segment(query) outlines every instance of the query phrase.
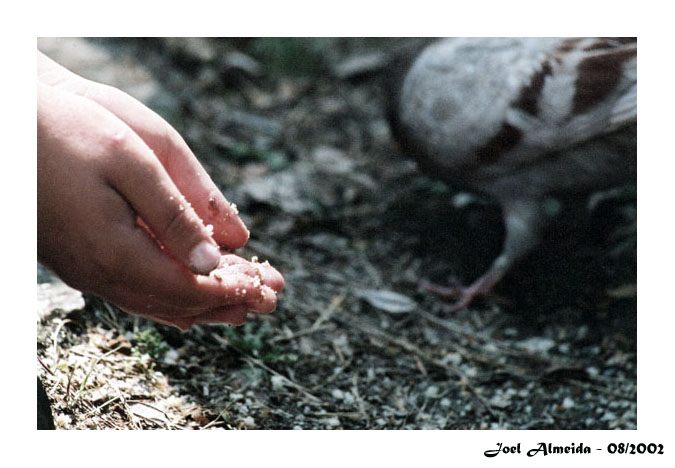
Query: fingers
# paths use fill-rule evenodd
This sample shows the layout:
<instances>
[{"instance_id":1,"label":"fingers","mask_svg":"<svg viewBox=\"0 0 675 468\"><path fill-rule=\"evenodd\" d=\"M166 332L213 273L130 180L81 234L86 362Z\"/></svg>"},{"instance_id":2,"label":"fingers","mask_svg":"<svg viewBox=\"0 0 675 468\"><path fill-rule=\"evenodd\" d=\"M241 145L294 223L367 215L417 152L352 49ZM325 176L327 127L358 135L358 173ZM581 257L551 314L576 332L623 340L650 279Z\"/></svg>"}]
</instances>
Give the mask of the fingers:
<instances>
[{"instance_id":1,"label":"fingers","mask_svg":"<svg viewBox=\"0 0 675 468\"><path fill-rule=\"evenodd\" d=\"M184 270L180 271L172 270L171 266L176 264L160 251L149 239L148 244L142 247L156 249L149 257L149 268L153 268L154 262L170 262L166 264L156 263L166 269L153 272L156 283L149 280L140 265L128 264L126 259L134 255L118 255L119 259L128 267L124 271L113 275L124 279L115 284L108 284L104 296L128 312L185 330L195 323L225 323L236 325L243 323L248 312L271 313L276 307L279 282L276 278L279 274L275 271L268 271L261 265L247 267L243 259L232 267L220 268L209 277L199 276L197 282L191 282L189 277L196 278ZM265 278L273 278L270 285L264 283ZM129 289L129 283L134 285L134 289ZM121 247L116 247L117 252L121 252Z\"/></svg>"},{"instance_id":2,"label":"fingers","mask_svg":"<svg viewBox=\"0 0 675 468\"><path fill-rule=\"evenodd\" d=\"M251 262L230 254L222 256L216 241L227 248L238 248L248 240L248 232L231 205L223 197L182 139L166 122L124 93L61 72L48 64L42 77L50 83L40 85L62 95L58 107L71 109L54 119L54 139L62 142L64 158L47 158L61 173L61 180L81 180L76 184L53 184L61 198L52 196L51 211L63 214L52 225L62 227L64 243L61 251L52 252L52 259L77 287L104 296L130 312L185 329L193 323L220 322L238 324L244 321L248 312L269 313L276 307L276 293L284 288L284 278L267 263ZM70 201L66 205L77 209L65 210L63 200ZM56 173L42 170L42 175Z\"/></svg>"},{"instance_id":3,"label":"fingers","mask_svg":"<svg viewBox=\"0 0 675 468\"><path fill-rule=\"evenodd\" d=\"M131 205L153 234L171 255L198 274L207 274L217 266L220 260L219 250L209 231L190 204L183 196L152 152L139 137L121 122L116 132L112 133L105 144L109 146L108 150L115 154L114 162L108 166L106 174L110 183Z\"/></svg>"},{"instance_id":4,"label":"fingers","mask_svg":"<svg viewBox=\"0 0 675 468\"><path fill-rule=\"evenodd\" d=\"M156 302L169 306L190 309L216 308L227 305L262 302L260 297L270 295L276 300L276 291L283 289L283 279L279 273L268 264L254 264L230 254L223 257L219 255L217 262L220 266L208 276L193 274L165 253L142 227L130 221L134 215L131 209L118 195L116 200L113 192L110 188L111 193L106 202L109 212L118 212L115 218L110 215L109 229L106 233L107 244L104 253L108 257L98 260L102 263L115 265L102 272L105 277L123 279L122 286L131 285L135 290L144 294L152 294Z\"/></svg>"},{"instance_id":5,"label":"fingers","mask_svg":"<svg viewBox=\"0 0 675 468\"><path fill-rule=\"evenodd\" d=\"M153 151L179 190L192 205L193 209L206 225L213 226L212 236L217 243L229 249L241 248L248 241L249 233L238 215L237 208L228 202L209 176L178 132L157 114L135 99L118 89L84 79L57 64L42 54L38 54L38 65L41 81L77 94L93 101L104 107L131 128Z\"/></svg>"},{"instance_id":6,"label":"fingers","mask_svg":"<svg viewBox=\"0 0 675 468\"><path fill-rule=\"evenodd\" d=\"M193 207L205 224L213 226L212 234L217 243L231 250L237 249L245 245L249 238L249 231L239 217L236 205L229 203L220 191L179 134L165 122L167 135L161 142L157 141L157 136L144 129L138 133L144 134L150 146L156 148L156 154L177 186L188 200L192 201Z\"/></svg>"},{"instance_id":7,"label":"fingers","mask_svg":"<svg viewBox=\"0 0 675 468\"><path fill-rule=\"evenodd\" d=\"M227 201L178 132L159 116L141 103L118 89L94 83L89 86L86 92L86 96L102 105L127 124L153 151L179 190L191 204L193 208L206 225L213 225L213 238L221 245L229 249L241 248L248 241L249 232L239 217L236 206Z\"/></svg>"},{"instance_id":8,"label":"fingers","mask_svg":"<svg viewBox=\"0 0 675 468\"><path fill-rule=\"evenodd\" d=\"M248 311L245 306L233 306L231 307L211 310L193 318L190 325L195 324L227 323L228 324L238 326L244 323L247 317Z\"/></svg>"},{"instance_id":9,"label":"fingers","mask_svg":"<svg viewBox=\"0 0 675 468\"><path fill-rule=\"evenodd\" d=\"M194 316L184 317L176 314L146 315L146 318L166 324L174 326L184 331L188 329L194 324L208 324L223 323L236 326L242 325L245 321L249 312L266 313L270 313L275 309L276 303L276 297L273 293L266 296L274 300L267 300L257 304L245 304L212 309Z\"/></svg>"},{"instance_id":10,"label":"fingers","mask_svg":"<svg viewBox=\"0 0 675 468\"><path fill-rule=\"evenodd\" d=\"M261 264L255 256L250 262L243 258L233 254L226 254L221 257L221 262L218 269L228 267L233 268L237 271L240 271L250 275L255 274L260 275L263 284L278 292L282 291L284 287L284 279L282 275L266 261Z\"/></svg>"},{"instance_id":11,"label":"fingers","mask_svg":"<svg viewBox=\"0 0 675 468\"><path fill-rule=\"evenodd\" d=\"M117 198L121 196L127 201L169 253L180 262L197 274L206 274L218 265L220 258L218 246L201 220L182 195L148 146L127 125L101 106L87 99L44 85L40 85L46 108L42 120L50 122L51 127L64 126L70 133L62 150L67 155L62 160L89 177L86 181L100 178L116 191ZM99 205L96 211L87 214L94 219L104 216L108 209L105 205ZM60 130L46 128L43 133L53 134L56 143L64 139ZM56 207L60 212L70 207ZM66 172L62 177L75 177ZM78 206L82 206L84 202L78 201ZM96 191L87 195L93 197Z\"/></svg>"},{"instance_id":12,"label":"fingers","mask_svg":"<svg viewBox=\"0 0 675 468\"><path fill-rule=\"evenodd\" d=\"M208 310L198 315L190 316L181 315L178 311L173 311L168 308L164 308L161 313L151 312L138 313L130 309L125 309L126 312L141 316L153 321L178 328L186 332L193 324L211 324L222 323L237 326L243 324L247 317L249 311L245 305L237 305Z\"/></svg>"},{"instance_id":13,"label":"fingers","mask_svg":"<svg viewBox=\"0 0 675 468\"><path fill-rule=\"evenodd\" d=\"M127 124L151 148L173 182L205 224L213 226L212 235L217 243L229 249L237 249L245 245L249 237L249 231L239 217L236 206L228 202L178 132L159 116L142 104L119 90L97 84L88 91L86 96L103 105Z\"/></svg>"},{"instance_id":14,"label":"fingers","mask_svg":"<svg viewBox=\"0 0 675 468\"><path fill-rule=\"evenodd\" d=\"M276 293L270 288L263 286L264 294L258 301L206 309L189 309L163 304L153 297L126 290L115 296L116 301L126 312L144 317L157 322L174 326L186 331L192 324L203 323L226 323L232 325L241 325L245 320L249 312L264 313L271 313L276 307Z\"/></svg>"}]
</instances>

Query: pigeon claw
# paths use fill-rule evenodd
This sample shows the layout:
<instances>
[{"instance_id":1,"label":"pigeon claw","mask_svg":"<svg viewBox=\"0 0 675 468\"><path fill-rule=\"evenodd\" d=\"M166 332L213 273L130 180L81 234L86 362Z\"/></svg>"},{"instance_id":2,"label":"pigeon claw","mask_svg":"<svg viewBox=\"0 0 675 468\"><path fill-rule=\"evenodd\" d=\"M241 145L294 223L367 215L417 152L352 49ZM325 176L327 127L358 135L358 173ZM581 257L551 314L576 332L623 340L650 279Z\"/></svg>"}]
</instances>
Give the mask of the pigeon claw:
<instances>
[{"instance_id":1,"label":"pigeon claw","mask_svg":"<svg viewBox=\"0 0 675 468\"><path fill-rule=\"evenodd\" d=\"M454 300L454 302L445 306L442 310L447 313L456 313L468 307L475 299L484 299L503 304L509 303L505 298L492 292L492 284L489 284L482 278L478 280L469 286L464 286L458 282L456 278L451 278L447 285L441 285L424 280L419 281L419 286L421 290L429 292L445 300Z\"/></svg>"}]
</instances>

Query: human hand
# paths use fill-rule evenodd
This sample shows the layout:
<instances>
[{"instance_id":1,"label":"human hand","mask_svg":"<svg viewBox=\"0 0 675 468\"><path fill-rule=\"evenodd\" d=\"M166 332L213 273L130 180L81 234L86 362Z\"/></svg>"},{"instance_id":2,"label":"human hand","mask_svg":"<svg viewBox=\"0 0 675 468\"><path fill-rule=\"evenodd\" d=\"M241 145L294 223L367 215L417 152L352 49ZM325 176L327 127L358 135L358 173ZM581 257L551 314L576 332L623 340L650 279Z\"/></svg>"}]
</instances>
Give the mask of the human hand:
<instances>
[{"instance_id":1,"label":"human hand","mask_svg":"<svg viewBox=\"0 0 675 468\"><path fill-rule=\"evenodd\" d=\"M38 63L38 259L73 287L103 296L128 312L186 329L193 323L211 322L242 323L248 311L271 312L276 306L276 293L283 288L283 277L268 264L251 263L230 253L222 255L219 247L229 250L243 246L248 239L248 232L233 206L228 203L178 133L166 122L142 104L118 89L84 80L39 53Z\"/></svg>"}]
</instances>

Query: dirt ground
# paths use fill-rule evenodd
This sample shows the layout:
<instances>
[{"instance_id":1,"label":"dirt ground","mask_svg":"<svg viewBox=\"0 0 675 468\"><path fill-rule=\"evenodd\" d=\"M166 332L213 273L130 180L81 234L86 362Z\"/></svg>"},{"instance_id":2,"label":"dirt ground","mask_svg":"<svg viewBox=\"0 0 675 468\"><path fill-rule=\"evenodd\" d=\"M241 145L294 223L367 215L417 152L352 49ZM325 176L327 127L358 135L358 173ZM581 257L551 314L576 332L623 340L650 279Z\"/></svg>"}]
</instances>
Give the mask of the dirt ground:
<instances>
[{"instance_id":1,"label":"dirt ground","mask_svg":"<svg viewBox=\"0 0 675 468\"><path fill-rule=\"evenodd\" d=\"M455 189L423 175L395 146L385 117L386 97L382 87L392 53L415 39L117 39L41 41L40 48L77 72L123 88L146 102L180 131L229 200L236 203L253 236L241 255L269 260L286 278L286 288L273 315L251 316L244 327L196 326L185 333L124 314L100 298L80 295L38 267L37 370L51 400L56 426L61 429L629 429L637 428L636 289L636 194L629 188L589 203L567 203L544 245L510 272L497 289L498 298L477 301L464 311L448 315L445 301L419 288L420 279L444 283L452 276L468 282L481 273L499 251L503 232L498 208L477 198L462 207Z\"/></svg>"}]
</instances>

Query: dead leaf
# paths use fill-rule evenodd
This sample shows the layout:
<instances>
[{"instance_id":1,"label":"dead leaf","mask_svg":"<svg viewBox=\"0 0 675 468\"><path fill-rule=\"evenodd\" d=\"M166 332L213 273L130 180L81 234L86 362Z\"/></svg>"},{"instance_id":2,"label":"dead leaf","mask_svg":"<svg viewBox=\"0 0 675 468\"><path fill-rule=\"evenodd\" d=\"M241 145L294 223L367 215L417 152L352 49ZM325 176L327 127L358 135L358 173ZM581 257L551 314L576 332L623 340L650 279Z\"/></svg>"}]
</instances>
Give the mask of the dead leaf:
<instances>
[{"instance_id":1,"label":"dead leaf","mask_svg":"<svg viewBox=\"0 0 675 468\"><path fill-rule=\"evenodd\" d=\"M407 313L413 311L417 306L416 302L407 296L388 290L362 289L358 289L353 292L356 296L364 300L372 306L378 309L394 314L398 314Z\"/></svg>"}]
</instances>

